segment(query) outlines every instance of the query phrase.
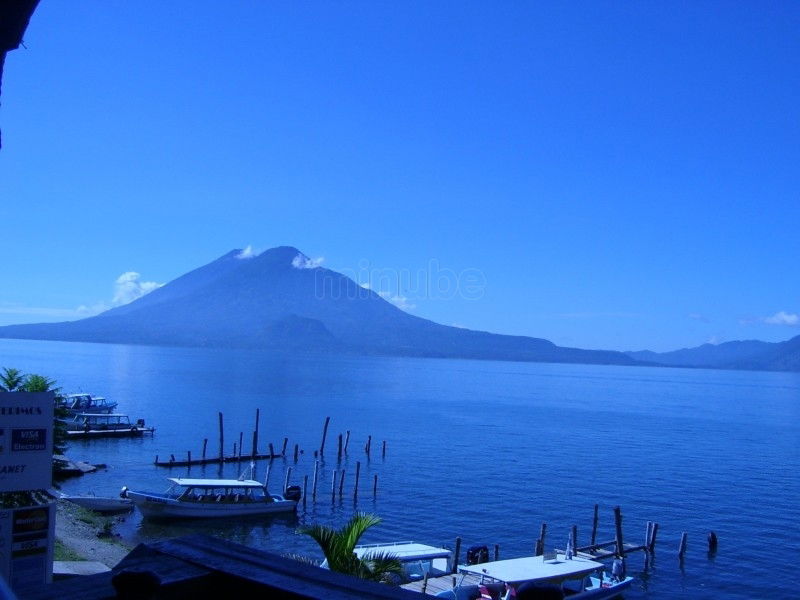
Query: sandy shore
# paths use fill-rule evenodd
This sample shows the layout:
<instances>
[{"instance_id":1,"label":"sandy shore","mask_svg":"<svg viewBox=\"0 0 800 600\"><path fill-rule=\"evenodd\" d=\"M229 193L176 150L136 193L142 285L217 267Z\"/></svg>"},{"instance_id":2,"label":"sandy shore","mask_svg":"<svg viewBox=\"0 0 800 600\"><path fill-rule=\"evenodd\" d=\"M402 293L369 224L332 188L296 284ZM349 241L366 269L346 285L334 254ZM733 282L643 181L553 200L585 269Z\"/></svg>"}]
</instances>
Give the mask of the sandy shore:
<instances>
[{"instance_id":1,"label":"sandy shore","mask_svg":"<svg viewBox=\"0 0 800 600\"><path fill-rule=\"evenodd\" d=\"M111 522L111 532L117 517L107 517L97 516L65 500L58 500L56 518L56 538L66 547L79 556L87 560L98 561L110 567L115 566L132 549L121 540L112 534L109 538L98 537L98 533L102 532L106 523ZM92 521L87 524L86 520Z\"/></svg>"}]
</instances>

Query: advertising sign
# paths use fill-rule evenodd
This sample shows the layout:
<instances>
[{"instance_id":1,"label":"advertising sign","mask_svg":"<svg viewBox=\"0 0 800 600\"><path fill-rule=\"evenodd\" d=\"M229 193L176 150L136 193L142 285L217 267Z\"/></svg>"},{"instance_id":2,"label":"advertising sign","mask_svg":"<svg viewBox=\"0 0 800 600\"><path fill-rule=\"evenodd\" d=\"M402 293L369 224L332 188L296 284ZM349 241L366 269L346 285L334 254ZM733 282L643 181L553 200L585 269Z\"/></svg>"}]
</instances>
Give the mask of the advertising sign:
<instances>
[{"instance_id":1,"label":"advertising sign","mask_svg":"<svg viewBox=\"0 0 800 600\"><path fill-rule=\"evenodd\" d=\"M55 503L14 509L0 510L0 572L13 590L18 591L27 587L51 582L55 531Z\"/></svg>"},{"instance_id":2,"label":"advertising sign","mask_svg":"<svg viewBox=\"0 0 800 600\"><path fill-rule=\"evenodd\" d=\"M38 393L16 392L0 393L0 492L10 492L46 489L52 486L52 459L54 408L54 396L52 392Z\"/></svg>"}]
</instances>

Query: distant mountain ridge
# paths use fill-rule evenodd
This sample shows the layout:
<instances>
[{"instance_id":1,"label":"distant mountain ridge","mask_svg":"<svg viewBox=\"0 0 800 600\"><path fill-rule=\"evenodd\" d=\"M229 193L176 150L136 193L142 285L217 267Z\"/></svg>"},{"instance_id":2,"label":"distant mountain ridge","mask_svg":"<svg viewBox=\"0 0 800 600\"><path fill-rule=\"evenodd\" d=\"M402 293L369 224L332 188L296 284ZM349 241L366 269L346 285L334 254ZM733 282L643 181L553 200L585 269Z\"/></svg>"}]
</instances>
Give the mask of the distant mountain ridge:
<instances>
[{"instance_id":1,"label":"distant mountain ridge","mask_svg":"<svg viewBox=\"0 0 800 600\"><path fill-rule=\"evenodd\" d=\"M79 321L0 326L0 337L133 344L281 349L291 351L344 351L370 354L528 361L634 365L636 360L620 352L559 347L545 339L495 334L442 325L404 312L371 290L363 288L345 275L312 264L304 254L294 247L283 246L268 250L257 256L245 258L241 250L234 250L207 264L181 276L131 303Z\"/></svg>"},{"instance_id":2,"label":"distant mountain ridge","mask_svg":"<svg viewBox=\"0 0 800 600\"><path fill-rule=\"evenodd\" d=\"M646 351L625 352L628 356L638 361L665 366L778 371L800 371L800 334L786 341L773 343L754 340L725 342L717 345L709 344L662 353Z\"/></svg>"}]
</instances>

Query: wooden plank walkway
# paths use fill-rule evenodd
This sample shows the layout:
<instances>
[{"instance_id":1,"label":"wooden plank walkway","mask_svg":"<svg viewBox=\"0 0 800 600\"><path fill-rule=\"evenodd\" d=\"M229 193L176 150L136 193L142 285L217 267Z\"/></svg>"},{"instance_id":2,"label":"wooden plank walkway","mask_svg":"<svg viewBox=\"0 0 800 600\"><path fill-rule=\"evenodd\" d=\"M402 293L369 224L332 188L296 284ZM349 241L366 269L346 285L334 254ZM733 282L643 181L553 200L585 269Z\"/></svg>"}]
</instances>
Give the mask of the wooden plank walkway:
<instances>
[{"instance_id":1,"label":"wooden plank walkway","mask_svg":"<svg viewBox=\"0 0 800 600\"><path fill-rule=\"evenodd\" d=\"M453 589L458 582L464 585L477 585L480 581L480 577L473 574L449 574L440 576L427 578L426 595L434 596L438 593ZM421 593L425 584L424 580L417 581L401 585L402 588ZM464 579L462 583L462 576Z\"/></svg>"}]
</instances>

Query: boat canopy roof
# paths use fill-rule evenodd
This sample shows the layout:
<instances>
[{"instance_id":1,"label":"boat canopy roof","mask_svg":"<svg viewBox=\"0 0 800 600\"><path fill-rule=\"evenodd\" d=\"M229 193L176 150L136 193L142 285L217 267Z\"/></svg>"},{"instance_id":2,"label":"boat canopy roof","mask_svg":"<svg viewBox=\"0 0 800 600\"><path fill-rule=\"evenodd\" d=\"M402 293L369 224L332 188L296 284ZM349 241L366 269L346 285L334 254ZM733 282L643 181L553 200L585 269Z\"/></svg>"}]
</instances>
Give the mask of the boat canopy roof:
<instances>
[{"instance_id":1,"label":"boat canopy roof","mask_svg":"<svg viewBox=\"0 0 800 600\"><path fill-rule=\"evenodd\" d=\"M360 558L369 553L391 553L401 561L422 560L441 558L449 558L452 554L451 550L446 549L413 542L395 542L397 543L364 545L356 546L354 549L356 556Z\"/></svg>"},{"instance_id":2,"label":"boat canopy roof","mask_svg":"<svg viewBox=\"0 0 800 600\"><path fill-rule=\"evenodd\" d=\"M564 555L557 555L556 559L544 560L544 556L528 557L496 561L468 566L459 566L459 571L480 576L487 576L499 581L514 584L530 581L548 582L581 577L592 573L605 567L602 563L582 558L565 559Z\"/></svg>"},{"instance_id":3,"label":"boat canopy roof","mask_svg":"<svg viewBox=\"0 0 800 600\"><path fill-rule=\"evenodd\" d=\"M252 480L224 479L204 479L182 478L167 478L178 486L189 487L201 487L212 488L229 487L262 488L264 487L262 483L258 481Z\"/></svg>"}]
</instances>

